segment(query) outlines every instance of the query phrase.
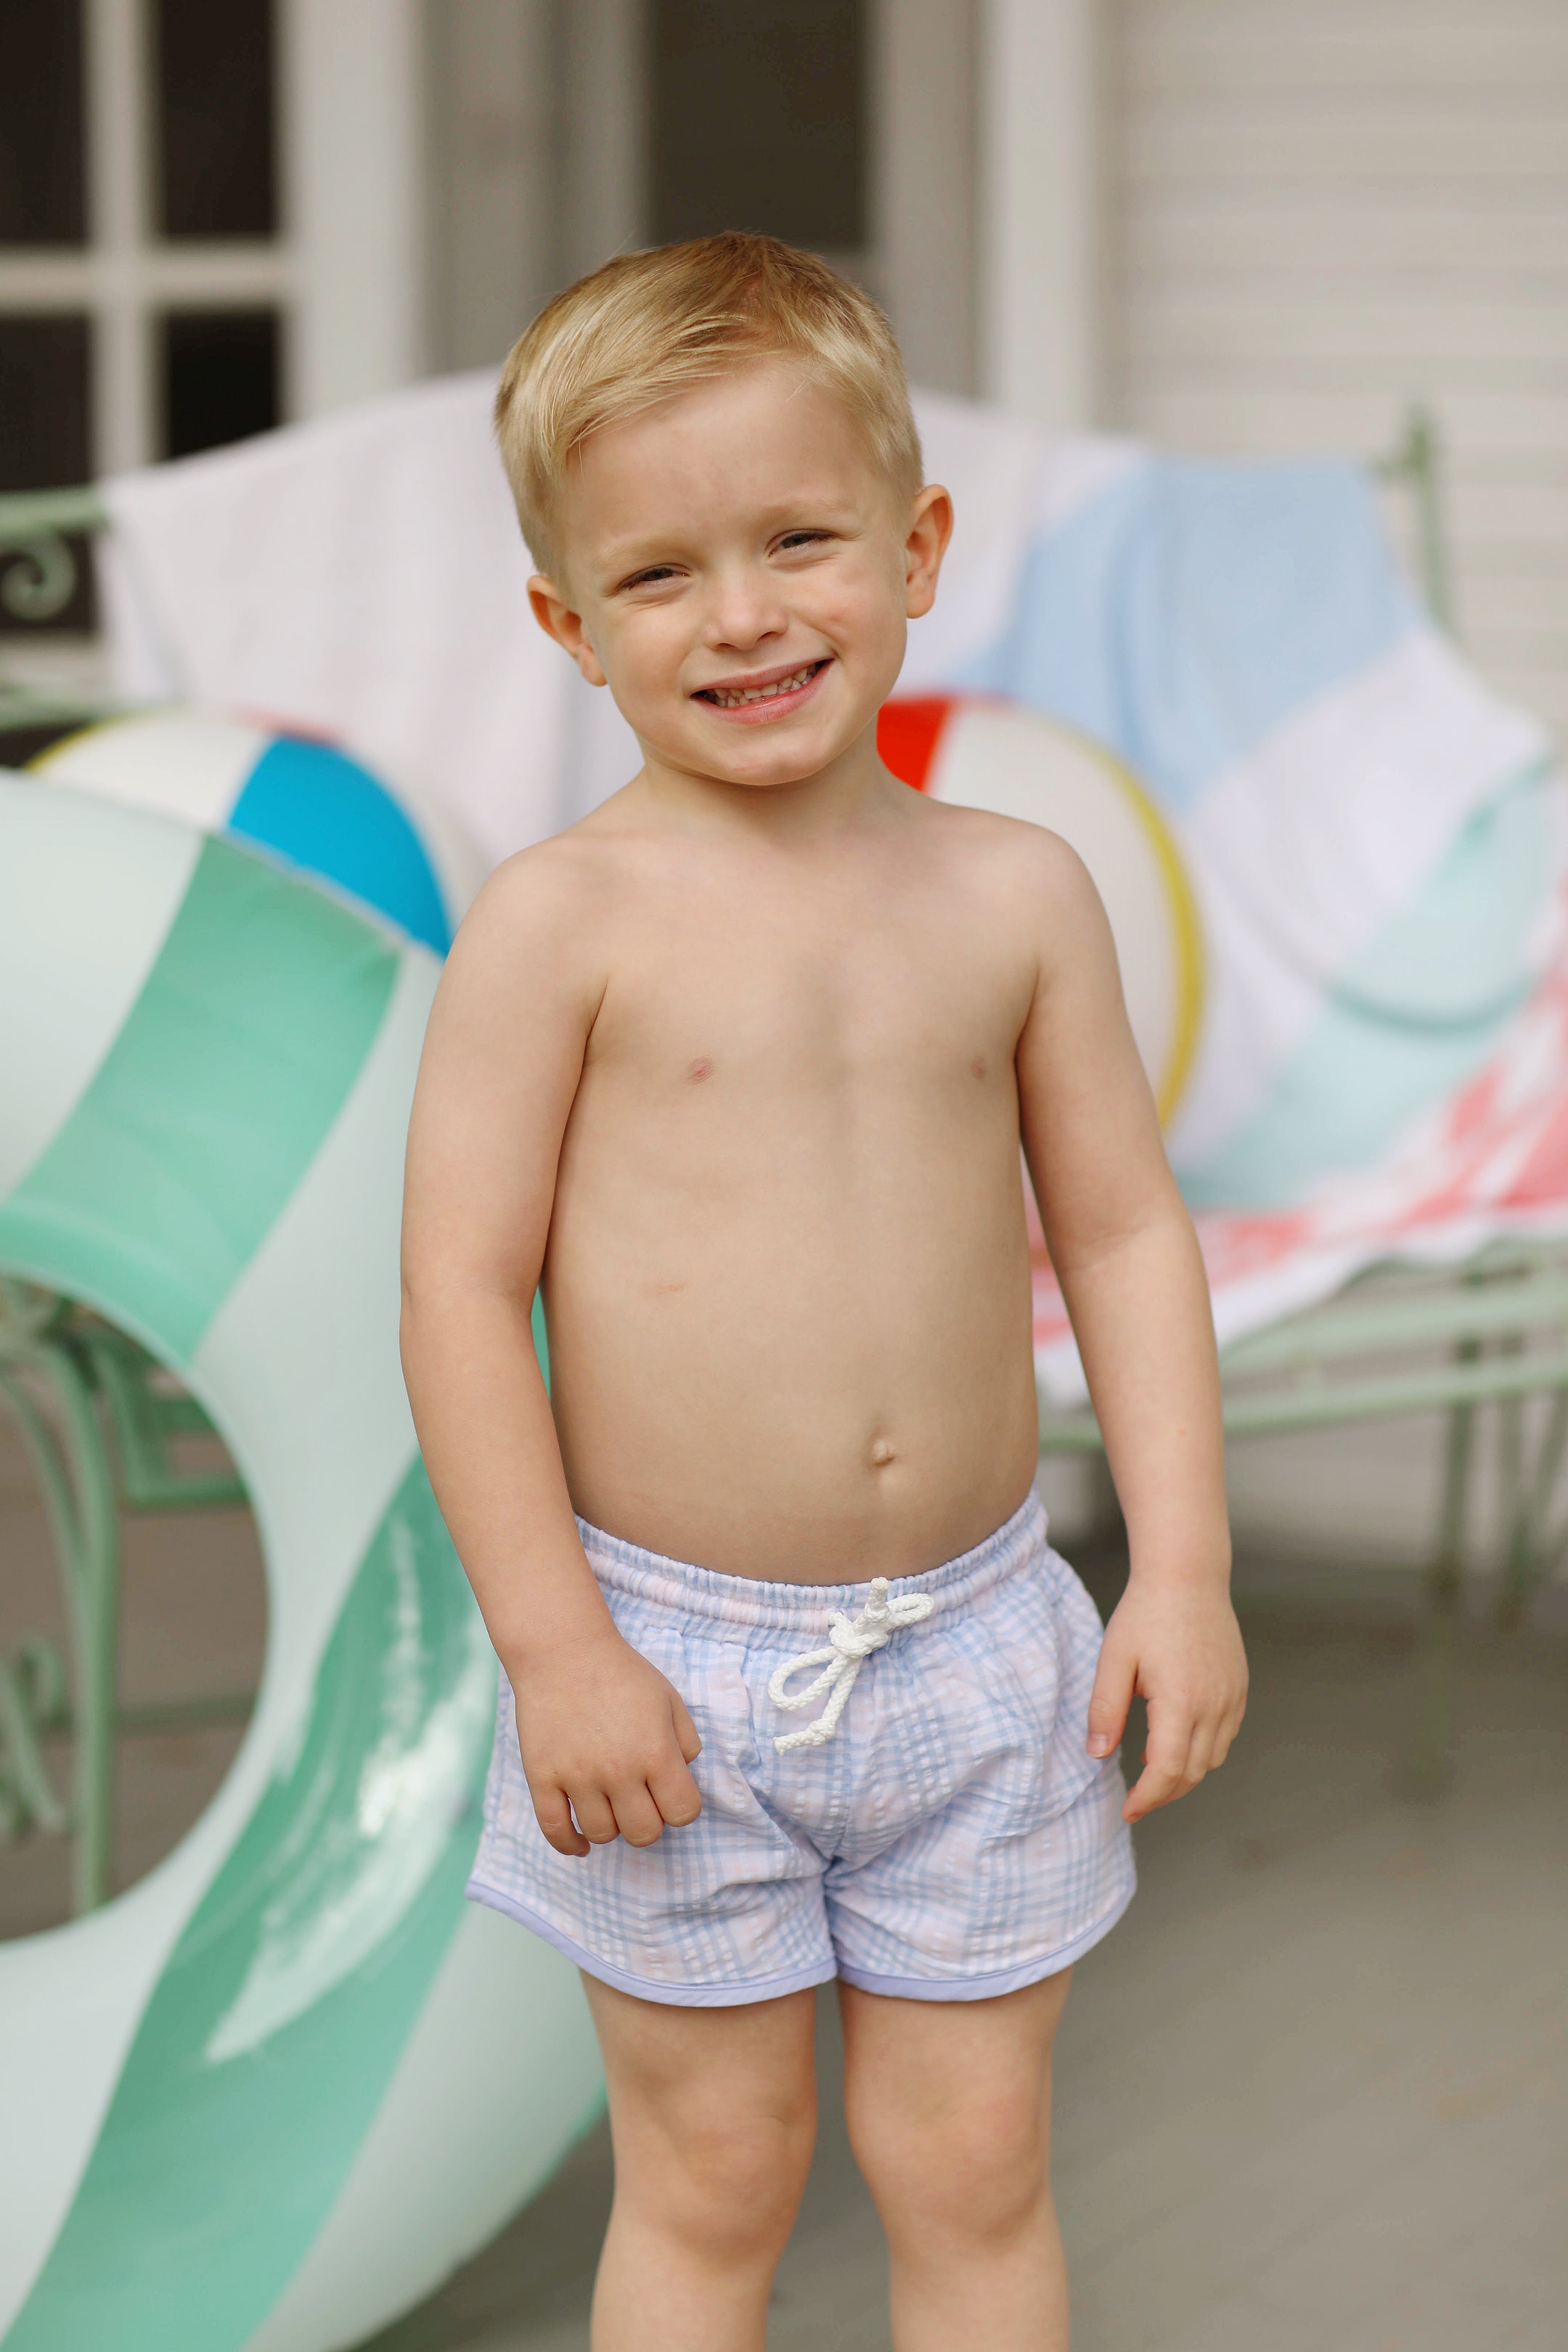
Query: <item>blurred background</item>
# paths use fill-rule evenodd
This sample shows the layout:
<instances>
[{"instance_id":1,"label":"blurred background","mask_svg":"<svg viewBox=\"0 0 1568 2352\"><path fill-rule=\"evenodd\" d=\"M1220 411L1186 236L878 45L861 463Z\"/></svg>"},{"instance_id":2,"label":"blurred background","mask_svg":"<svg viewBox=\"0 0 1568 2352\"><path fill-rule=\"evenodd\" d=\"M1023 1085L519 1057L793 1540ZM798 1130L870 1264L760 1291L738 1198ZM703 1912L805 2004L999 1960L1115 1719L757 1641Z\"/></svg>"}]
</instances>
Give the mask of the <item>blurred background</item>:
<instances>
[{"instance_id":1,"label":"blurred background","mask_svg":"<svg viewBox=\"0 0 1568 2352\"><path fill-rule=\"evenodd\" d=\"M1437 421L1458 634L1485 679L1561 729L1568 720L1568 6L1556 0L0 0L0 493L67 486L226 444L450 371L492 365L547 295L618 248L744 225L819 249L885 302L919 385L999 404L1054 434L1124 433L1179 453L1382 457L1417 402ZM1568 2145L1566 1612L1560 1584L1539 1598L1530 1641L1474 1633L1461 1686L1458 1782L1441 1807L1414 1807L1399 1786L1421 1570L1432 1556L1444 1421L1436 1412L1237 1447L1231 1475L1258 1696L1247 1738L1221 1783L1142 1834L1143 1898L1074 1994L1062 2054L1061 2189L1086 2352L1561 2352ZM266 1638L261 1566L249 1518L149 1517L128 1531L116 1885L137 1881L201 1813L235 1756ZM382 2339L383 2352L577 2352L610 2172L601 2132L486 2256ZM822 2160L780 2285L776 2343L882 2347L880 2253L830 2099ZM9 1436L0 1455L0 1647L59 1614L48 1543L28 1466ZM90 563L68 609L39 628L0 608L0 659L16 677L90 686L101 674ZM61 1840L0 1848L0 1937L53 1926L70 1907ZM1107 1606L1126 1566L1101 1481L1068 1464L1054 1471L1059 1526Z\"/></svg>"},{"instance_id":2,"label":"blurred background","mask_svg":"<svg viewBox=\"0 0 1568 2352\"><path fill-rule=\"evenodd\" d=\"M618 248L746 224L816 248L869 287L892 314L915 383L998 403L1054 432L1125 432L1180 453L1384 456L1415 402L1438 424L1453 613L1463 645L1489 683L1559 725L1568 720L1568 13L1554 0L7 0L0 16L0 492L73 485L328 412L435 373L495 362L547 295ZM1350 1473L1325 1483L1312 1445L1263 1444L1242 1457L1235 1497L1242 1524L1318 1555L1323 1542L1408 1565L1429 1541L1435 1432L1405 1424L1335 1442ZM18 680L89 689L100 677L92 567L82 562L71 607L40 627L0 604L0 659Z\"/></svg>"},{"instance_id":3,"label":"blurred background","mask_svg":"<svg viewBox=\"0 0 1568 2352\"><path fill-rule=\"evenodd\" d=\"M68 483L219 443L442 371L496 361L544 296L618 247L744 223L823 250L888 305L918 383L997 400L1057 429L1106 426L1188 450L1376 453L1418 395L1445 427L1463 635L1489 677L1552 718L1568 718L1568 16L1553 0L6 0L0 26L0 490Z\"/></svg>"}]
</instances>

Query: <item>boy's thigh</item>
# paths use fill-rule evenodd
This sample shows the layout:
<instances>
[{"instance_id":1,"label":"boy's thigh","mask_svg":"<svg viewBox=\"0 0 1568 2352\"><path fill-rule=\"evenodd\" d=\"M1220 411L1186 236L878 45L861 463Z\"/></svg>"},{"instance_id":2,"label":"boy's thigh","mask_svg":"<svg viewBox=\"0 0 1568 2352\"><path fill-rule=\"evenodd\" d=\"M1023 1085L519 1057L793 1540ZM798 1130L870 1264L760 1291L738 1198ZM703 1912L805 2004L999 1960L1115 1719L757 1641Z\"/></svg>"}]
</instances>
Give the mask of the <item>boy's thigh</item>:
<instances>
[{"instance_id":1,"label":"boy's thigh","mask_svg":"<svg viewBox=\"0 0 1568 2352\"><path fill-rule=\"evenodd\" d=\"M806 2124L815 2118L815 1988L763 2000L725 2006L685 2005L644 2000L584 1974L584 1980L605 2068L613 2120L618 2132L637 2123L689 2129L756 2115L787 2116Z\"/></svg>"},{"instance_id":2,"label":"boy's thigh","mask_svg":"<svg viewBox=\"0 0 1568 2352\"><path fill-rule=\"evenodd\" d=\"M1070 1968L1015 1990L987 1999L955 2000L910 1999L877 1993L841 1981L838 1988L846 2055L846 2102L852 2131L858 2137L918 2137L927 2126L947 2130L963 2116L984 2118L993 2133L1002 2111L1011 2112L1017 2129L1027 2129L1033 2116L1045 2125L1053 2044L1070 1985Z\"/></svg>"}]
</instances>

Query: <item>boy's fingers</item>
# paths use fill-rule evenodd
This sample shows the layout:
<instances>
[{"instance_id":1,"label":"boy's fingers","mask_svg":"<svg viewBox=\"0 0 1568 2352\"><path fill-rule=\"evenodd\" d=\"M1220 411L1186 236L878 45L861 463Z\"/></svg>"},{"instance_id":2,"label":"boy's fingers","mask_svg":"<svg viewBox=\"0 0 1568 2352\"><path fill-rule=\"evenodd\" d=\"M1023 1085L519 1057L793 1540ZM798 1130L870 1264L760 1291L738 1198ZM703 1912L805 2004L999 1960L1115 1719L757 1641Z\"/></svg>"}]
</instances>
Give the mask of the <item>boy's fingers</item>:
<instances>
[{"instance_id":1,"label":"boy's fingers","mask_svg":"<svg viewBox=\"0 0 1568 2352\"><path fill-rule=\"evenodd\" d=\"M1190 1743L1184 1778L1187 1790L1194 1788L1214 1766L1217 1736L1215 1727L1201 1723L1195 1727Z\"/></svg>"},{"instance_id":2,"label":"boy's fingers","mask_svg":"<svg viewBox=\"0 0 1568 2352\"><path fill-rule=\"evenodd\" d=\"M647 1786L664 1822L672 1827L685 1826L696 1820L701 1809L700 1795L694 1779L686 1766L670 1763L650 1774Z\"/></svg>"},{"instance_id":3,"label":"boy's fingers","mask_svg":"<svg viewBox=\"0 0 1568 2352\"><path fill-rule=\"evenodd\" d=\"M663 1832L665 1823L659 1809L646 1784L629 1784L616 1789L614 1797L614 1815L621 1836L629 1846L643 1848L655 1844Z\"/></svg>"},{"instance_id":4,"label":"boy's fingers","mask_svg":"<svg viewBox=\"0 0 1568 2352\"><path fill-rule=\"evenodd\" d=\"M1102 1647L1087 1719L1087 1752L1100 1758L1110 1754L1122 1736L1134 1688L1135 1666L1132 1659L1113 1652L1109 1640Z\"/></svg>"},{"instance_id":5,"label":"boy's fingers","mask_svg":"<svg viewBox=\"0 0 1568 2352\"><path fill-rule=\"evenodd\" d=\"M1245 1694L1240 1700L1222 1708L1211 1729L1210 1748L1205 1769L1212 1771L1224 1763L1241 1727L1245 1713Z\"/></svg>"},{"instance_id":6,"label":"boy's fingers","mask_svg":"<svg viewBox=\"0 0 1568 2352\"><path fill-rule=\"evenodd\" d=\"M557 1788L551 1788L534 1795L534 1809L542 1832L552 1848L565 1856L581 1859L589 1853L589 1843L574 1824L565 1793Z\"/></svg>"},{"instance_id":7,"label":"boy's fingers","mask_svg":"<svg viewBox=\"0 0 1568 2352\"><path fill-rule=\"evenodd\" d=\"M1172 1770L1159 1769L1151 1765L1146 1767L1128 1796L1123 1811L1123 1819L1131 1823L1166 1804L1182 1792L1183 1784L1180 1776Z\"/></svg>"},{"instance_id":8,"label":"boy's fingers","mask_svg":"<svg viewBox=\"0 0 1568 2352\"><path fill-rule=\"evenodd\" d=\"M701 1751L701 1742L687 1707L678 1693L672 1693L672 1716L678 1741L684 1759L689 1765Z\"/></svg>"},{"instance_id":9,"label":"boy's fingers","mask_svg":"<svg viewBox=\"0 0 1568 2352\"><path fill-rule=\"evenodd\" d=\"M595 1789L574 1794L572 1801L573 1811L582 1833L595 1845L612 1843L618 1833L615 1813L607 1798L602 1790Z\"/></svg>"},{"instance_id":10,"label":"boy's fingers","mask_svg":"<svg viewBox=\"0 0 1568 2352\"><path fill-rule=\"evenodd\" d=\"M1185 1769L1192 1741L1191 1730L1184 1722L1179 1731L1169 1727L1152 1714L1144 1768L1123 1809L1125 1820L1132 1821L1165 1804L1184 1791L1186 1787Z\"/></svg>"}]
</instances>

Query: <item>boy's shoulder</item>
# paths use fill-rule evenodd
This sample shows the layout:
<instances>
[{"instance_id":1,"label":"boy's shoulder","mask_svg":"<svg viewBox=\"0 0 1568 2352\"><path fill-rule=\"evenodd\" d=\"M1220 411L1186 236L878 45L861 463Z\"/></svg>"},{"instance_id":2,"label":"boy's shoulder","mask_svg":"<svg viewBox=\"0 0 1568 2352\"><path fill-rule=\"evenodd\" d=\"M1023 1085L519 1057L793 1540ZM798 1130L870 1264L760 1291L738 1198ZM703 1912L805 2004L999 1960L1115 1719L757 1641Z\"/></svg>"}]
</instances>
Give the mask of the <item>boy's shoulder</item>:
<instances>
[{"instance_id":1,"label":"boy's shoulder","mask_svg":"<svg viewBox=\"0 0 1568 2352\"><path fill-rule=\"evenodd\" d=\"M486 880L458 929L441 983L446 1001L476 1008L514 1002L520 991L532 1001L592 1005L601 996L605 977L606 918L628 886L625 849L584 824L539 842L507 857Z\"/></svg>"},{"instance_id":2,"label":"boy's shoulder","mask_svg":"<svg viewBox=\"0 0 1568 2352\"><path fill-rule=\"evenodd\" d=\"M1055 920L1089 915L1099 905L1098 894L1084 861L1064 836L1040 824L973 807L926 800L927 820L945 871L988 898Z\"/></svg>"},{"instance_id":3,"label":"boy's shoulder","mask_svg":"<svg viewBox=\"0 0 1568 2352\"><path fill-rule=\"evenodd\" d=\"M458 933L472 948L479 942L491 947L504 938L580 928L585 915L603 911L606 899L626 887L630 862L624 830L600 821L605 812L597 811L572 826L512 854L494 869L477 896Z\"/></svg>"}]
</instances>

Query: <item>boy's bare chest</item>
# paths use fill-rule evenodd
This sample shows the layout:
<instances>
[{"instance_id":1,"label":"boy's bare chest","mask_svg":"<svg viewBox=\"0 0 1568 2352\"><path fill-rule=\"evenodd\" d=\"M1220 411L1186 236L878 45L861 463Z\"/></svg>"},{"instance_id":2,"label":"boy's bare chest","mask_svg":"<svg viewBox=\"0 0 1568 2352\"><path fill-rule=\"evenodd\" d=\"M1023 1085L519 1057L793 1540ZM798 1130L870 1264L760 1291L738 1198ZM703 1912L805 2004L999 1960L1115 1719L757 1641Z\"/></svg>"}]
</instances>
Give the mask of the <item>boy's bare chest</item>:
<instances>
[{"instance_id":1,"label":"boy's bare chest","mask_svg":"<svg viewBox=\"0 0 1568 2352\"><path fill-rule=\"evenodd\" d=\"M1014 943L973 921L867 908L819 923L783 922L764 909L711 910L653 937L641 926L622 942L593 1034L585 1071L614 1089L657 1097L675 1090L735 1097L969 1088L984 1078L1007 1079L1032 991L1032 977Z\"/></svg>"}]
</instances>

